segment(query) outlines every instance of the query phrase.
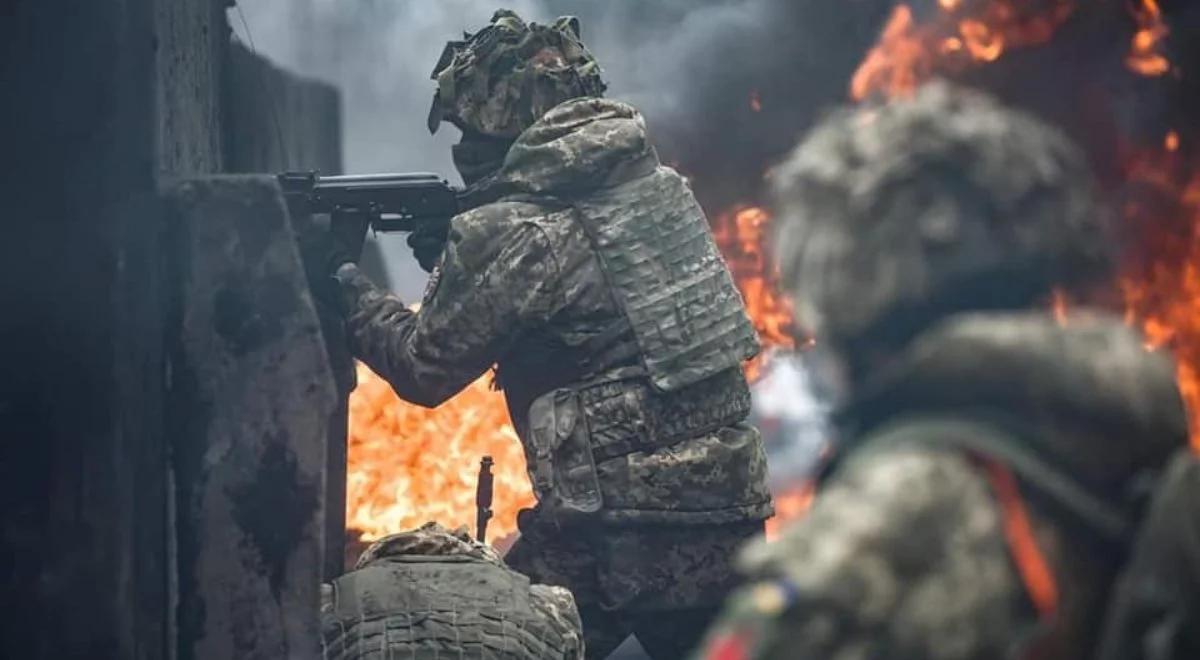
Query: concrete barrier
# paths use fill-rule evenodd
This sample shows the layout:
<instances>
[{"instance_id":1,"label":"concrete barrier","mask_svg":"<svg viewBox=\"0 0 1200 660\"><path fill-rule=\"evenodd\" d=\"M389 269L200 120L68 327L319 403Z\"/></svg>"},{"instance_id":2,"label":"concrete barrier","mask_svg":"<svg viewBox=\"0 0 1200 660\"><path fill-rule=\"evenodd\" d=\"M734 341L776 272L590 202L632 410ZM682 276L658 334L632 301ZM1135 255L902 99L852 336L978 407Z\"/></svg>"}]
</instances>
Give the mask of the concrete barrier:
<instances>
[{"instance_id":1,"label":"concrete barrier","mask_svg":"<svg viewBox=\"0 0 1200 660\"><path fill-rule=\"evenodd\" d=\"M320 171L325 174L339 174L342 168L341 103L337 89L329 84L296 76L253 54L240 44L232 43L228 51L228 64L224 90L225 170L231 172L273 172L287 169Z\"/></svg>"},{"instance_id":2,"label":"concrete barrier","mask_svg":"<svg viewBox=\"0 0 1200 660\"><path fill-rule=\"evenodd\" d=\"M322 562L326 437L336 402L332 375L318 319L285 208L273 177L208 177L183 182L167 194L172 223L167 238L179 260L172 267L178 299L178 335L169 339L168 428L176 493L178 585L178 645L180 658L303 658L319 656L318 606Z\"/></svg>"}]
</instances>

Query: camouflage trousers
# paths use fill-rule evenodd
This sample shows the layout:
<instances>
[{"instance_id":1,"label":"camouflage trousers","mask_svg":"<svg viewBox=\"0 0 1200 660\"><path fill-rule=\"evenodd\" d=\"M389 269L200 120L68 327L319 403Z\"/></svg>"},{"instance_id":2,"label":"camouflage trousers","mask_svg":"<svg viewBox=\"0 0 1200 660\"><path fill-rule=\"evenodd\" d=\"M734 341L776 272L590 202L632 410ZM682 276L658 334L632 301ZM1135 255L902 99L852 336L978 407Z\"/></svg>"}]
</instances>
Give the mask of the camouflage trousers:
<instances>
[{"instance_id":1,"label":"camouflage trousers","mask_svg":"<svg viewBox=\"0 0 1200 660\"><path fill-rule=\"evenodd\" d=\"M715 525L655 525L625 526L575 525L561 529L540 518L534 510L525 510L519 518L521 536L505 557L506 563L535 582L566 587L573 592L582 618L587 659L602 660L632 633L655 660L683 658L697 645L724 599L738 581L731 560L744 542L764 531L762 521Z\"/></svg>"}]
</instances>

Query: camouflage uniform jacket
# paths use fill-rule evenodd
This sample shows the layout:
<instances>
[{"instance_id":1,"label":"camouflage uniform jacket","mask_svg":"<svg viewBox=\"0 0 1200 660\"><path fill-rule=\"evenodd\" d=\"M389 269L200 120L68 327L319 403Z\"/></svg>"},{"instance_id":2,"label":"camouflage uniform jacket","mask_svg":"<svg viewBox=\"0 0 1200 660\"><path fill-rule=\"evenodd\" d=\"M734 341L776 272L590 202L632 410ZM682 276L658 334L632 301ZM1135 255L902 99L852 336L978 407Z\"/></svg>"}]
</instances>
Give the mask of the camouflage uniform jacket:
<instances>
[{"instance_id":1,"label":"camouflage uniform jacket","mask_svg":"<svg viewBox=\"0 0 1200 660\"><path fill-rule=\"evenodd\" d=\"M1064 660L1088 657L1119 553L1080 518L1070 515L1012 464L1000 459L1016 475L1032 538L1052 576L1053 610L1039 612L1016 559L1000 491L989 475L991 455L965 449L972 441L1023 429L1005 437L1088 484L1090 492L1119 501L1138 469L1159 467L1186 439L1186 423L1169 360L1144 350L1142 341L1116 319L1080 315L1062 327L1043 314L978 314L955 317L921 336L861 394L860 406L850 408L849 447L804 518L788 526L777 541L756 543L745 550L740 564L752 581L731 598L698 657L728 660L744 658L848 659L990 659L1048 657Z\"/></svg>"},{"instance_id":2,"label":"camouflage uniform jacket","mask_svg":"<svg viewBox=\"0 0 1200 660\"><path fill-rule=\"evenodd\" d=\"M528 579L506 567L490 547L474 541L462 530L453 533L432 523L420 529L388 537L368 548L354 570L322 588L322 624L323 658L342 660L401 657L408 658L471 657L509 659L539 658L577 660L583 657L582 628L573 595L564 588L530 583Z\"/></svg>"},{"instance_id":3,"label":"camouflage uniform jacket","mask_svg":"<svg viewBox=\"0 0 1200 660\"><path fill-rule=\"evenodd\" d=\"M504 389L511 418L530 458L528 411L536 398L557 388L578 385L587 374L608 376L609 384L591 390L584 404L593 440L605 442L606 454L596 456L596 470L604 504L598 518L612 522L648 521L707 524L763 519L771 513L765 458L759 433L742 421L749 411L749 391L740 369L732 368L689 386L668 398L660 397L638 372L639 354L630 324L626 322L596 253L571 209L560 203L586 190L637 178L644 163L659 167L638 113L628 105L602 99L581 99L558 106L517 139L500 171L469 190L474 207L453 219L445 251L418 313L359 276L341 279L352 300L347 323L353 353L388 381L403 399L434 407L496 365L498 383ZM683 431L669 443L646 447L630 422L651 407Z\"/></svg>"}]
</instances>

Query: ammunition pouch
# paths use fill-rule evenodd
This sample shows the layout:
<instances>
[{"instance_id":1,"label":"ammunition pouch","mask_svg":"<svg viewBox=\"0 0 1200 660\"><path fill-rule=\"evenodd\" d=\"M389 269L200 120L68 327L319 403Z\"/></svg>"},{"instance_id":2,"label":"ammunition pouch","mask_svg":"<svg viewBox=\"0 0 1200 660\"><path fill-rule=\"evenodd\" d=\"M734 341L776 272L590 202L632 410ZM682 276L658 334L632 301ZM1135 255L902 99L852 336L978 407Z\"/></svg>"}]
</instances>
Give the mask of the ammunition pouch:
<instances>
[{"instance_id":1,"label":"ammunition pouch","mask_svg":"<svg viewBox=\"0 0 1200 660\"><path fill-rule=\"evenodd\" d=\"M571 388L556 389L535 399L529 410L528 470L540 508L560 523L597 514L605 507L597 465L636 452L652 452L717 430L745 419L750 409L750 390L740 369L731 369L672 393L658 392L649 382L640 368L621 369L603 378Z\"/></svg>"},{"instance_id":2,"label":"ammunition pouch","mask_svg":"<svg viewBox=\"0 0 1200 660\"><path fill-rule=\"evenodd\" d=\"M535 494L543 507L557 519L585 516L600 511L603 503L595 461L592 454L587 421L577 392L569 389L555 389L535 399L530 408L529 454L530 458L529 474Z\"/></svg>"}]
</instances>

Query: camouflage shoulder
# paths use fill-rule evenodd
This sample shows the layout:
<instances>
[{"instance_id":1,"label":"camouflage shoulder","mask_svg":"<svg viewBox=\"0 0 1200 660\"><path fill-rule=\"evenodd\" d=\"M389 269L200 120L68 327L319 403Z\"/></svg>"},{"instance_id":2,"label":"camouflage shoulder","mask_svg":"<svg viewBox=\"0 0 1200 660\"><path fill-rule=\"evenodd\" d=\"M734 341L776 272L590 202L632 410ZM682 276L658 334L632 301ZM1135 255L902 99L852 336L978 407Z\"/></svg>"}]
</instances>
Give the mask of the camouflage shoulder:
<instances>
[{"instance_id":1,"label":"camouflage shoulder","mask_svg":"<svg viewBox=\"0 0 1200 660\"><path fill-rule=\"evenodd\" d=\"M511 245L515 237L529 233L526 227L545 213L544 208L536 204L518 201L500 201L487 204L459 214L451 219L448 245L455 247L459 259L468 265L476 264L483 265L490 263L500 249Z\"/></svg>"},{"instance_id":2,"label":"camouflage shoulder","mask_svg":"<svg viewBox=\"0 0 1200 660\"><path fill-rule=\"evenodd\" d=\"M450 225L452 238L457 235L469 240L476 237L486 237L501 233L512 227L538 218L546 213L545 207L531 201L519 200L499 200L482 205L458 214L451 219Z\"/></svg>"},{"instance_id":3,"label":"camouflage shoulder","mask_svg":"<svg viewBox=\"0 0 1200 660\"><path fill-rule=\"evenodd\" d=\"M806 517L788 526L775 542L756 542L743 551L739 564L752 581L729 601L706 648L711 658L842 657L838 654L854 647L914 651L913 657L933 657L932 649L948 635L956 635L969 653L952 657L986 657L1013 632L1013 615L1022 599L1022 586L1010 562L999 513L985 478L977 472L967 456L955 451L905 447L853 456L821 489ZM711 655L717 646L728 649L724 655Z\"/></svg>"},{"instance_id":4,"label":"camouflage shoulder","mask_svg":"<svg viewBox=\"0 0 1200 660\"><path fill-rule=\"evenodd\" d=\"M692 660L745 660L770 657L782 630L788 626L783 615L796 601L797 593L794 585L785 578L773 578L756 581L740 587L727 599L722 612L708 631L703 642L691 656Z\"/></svg>"}]
</instances>

